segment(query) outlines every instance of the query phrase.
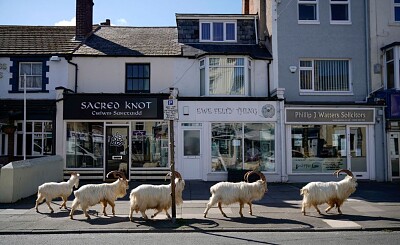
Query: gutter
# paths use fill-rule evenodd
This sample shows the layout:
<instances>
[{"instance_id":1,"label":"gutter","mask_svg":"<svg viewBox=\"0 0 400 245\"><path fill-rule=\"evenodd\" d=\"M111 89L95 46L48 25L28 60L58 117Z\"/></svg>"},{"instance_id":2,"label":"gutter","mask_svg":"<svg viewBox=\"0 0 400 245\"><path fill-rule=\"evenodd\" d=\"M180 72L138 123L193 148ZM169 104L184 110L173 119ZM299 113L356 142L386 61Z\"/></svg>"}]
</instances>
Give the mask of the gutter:
<instances>
[{"instance_id":1,"label":"gutter","mask_svg":"<svg viewBox=\"0 0 400 245\"><path fill-rule=\"evenodd\" d=\"M68 57L67 59L66 57L67 62L72 65L75 66L75 85L74 92L77 93L78 83L78 66L77 64L70 61L71 59L72 61L72 57Z\"/></svg>"}]
</instances>

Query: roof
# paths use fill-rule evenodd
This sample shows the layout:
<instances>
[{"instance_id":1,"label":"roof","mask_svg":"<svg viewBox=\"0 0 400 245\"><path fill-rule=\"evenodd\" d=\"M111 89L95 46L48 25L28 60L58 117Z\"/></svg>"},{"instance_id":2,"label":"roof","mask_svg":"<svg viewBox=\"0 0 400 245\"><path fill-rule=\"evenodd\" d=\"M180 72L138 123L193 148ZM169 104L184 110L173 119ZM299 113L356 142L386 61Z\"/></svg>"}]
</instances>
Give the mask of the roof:
<instances>
[{"instance_id":1,"label":"roof","mask_svg":"<svg viewBox=\"0 0 400 245\"><path fill-rule=\"evenodd\" d=\"M45 55L56 54L71 54L80 43L80 42L74 40L75 34L75 26L0 26L0 55L36 55L41 54Z\"/></svg>"},{"instance_id":2,"label":"roof","mask_svg":"<svg viewBox=\"0 0 400 245\"><path fill-rule=\"evenodd\" d=\"M181 55L181 48L178 42L177 27L129 27L107 26L101 26L98 30L94 32L74 54L76 55L125 56L177 56Z\"/></svg>"}]
</instances>

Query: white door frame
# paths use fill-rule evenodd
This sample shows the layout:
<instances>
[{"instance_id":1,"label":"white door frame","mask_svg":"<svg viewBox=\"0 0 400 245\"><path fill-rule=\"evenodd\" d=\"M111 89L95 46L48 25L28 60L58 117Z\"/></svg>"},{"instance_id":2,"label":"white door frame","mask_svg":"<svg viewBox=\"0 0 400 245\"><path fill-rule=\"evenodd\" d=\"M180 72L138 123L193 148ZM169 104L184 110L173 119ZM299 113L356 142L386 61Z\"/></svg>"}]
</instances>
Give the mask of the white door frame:
<instances>
[{"instance_id":1,"label":"white door frame","mask_svg":"<svg viewBox=\"0 0 400 245\"><path fill-rule=\"evenodd\" d=\"M180 121L179 126L179 144L178 142L179 148L179 155L180 163L183 177L187 179L203 179L203 167L204 162L203 158L204 154L203 143L203 123L181 123ZM198 130L200 139L199 145L200 149L199 154L192 155L188 156L185 156L184 143L184 132L190 130ZM184 176L186 172L191 170L186 169L188 165L186 164L191 161L191 164L197 164L198 166L196 173L192 173L191 177L188 178Z\"/></svg>"},{"instance_id":2,"label":"white door frame","mask_svg":"<svg viewBox=\"0 0 400 245\"><path fill-rule=\"evenodd\" d=\"M388 146L388 152L387 150L388 158L388 176L389 181L393 181L391 180L395 179L397 180L400 179L400 176L393 176L392 173L392 156L397 157L398 164L400 165L400 154L399 150L400 146L398 143L397 147L397 152L395 152L396 149L392 149L391 140L392 138L396 138L397 137L399 144L400 142L400 132L388 132L388 138L387 136Z\"/></svg>"},{"instance_id":3,"label":"white door frame","mask_svg":"<svg viewBox=\"0 0 400 245\"><path fill-rule=\"evenodd\" d=\"M369 163L370 155L372 151L368 150L370 149L369 133L368 126L366 125L348 125L347 124L346 129L347 159L348 167L350 170L351 168L354 175L357 179L370 179L370 165ZM352 164L351 148L351 128L364 128L365 130L365 135L362 137L366 137L363 139L365 142L365 149L366 171L364 172L359 172L353 171Z\"/></svg>"}]
</instances>

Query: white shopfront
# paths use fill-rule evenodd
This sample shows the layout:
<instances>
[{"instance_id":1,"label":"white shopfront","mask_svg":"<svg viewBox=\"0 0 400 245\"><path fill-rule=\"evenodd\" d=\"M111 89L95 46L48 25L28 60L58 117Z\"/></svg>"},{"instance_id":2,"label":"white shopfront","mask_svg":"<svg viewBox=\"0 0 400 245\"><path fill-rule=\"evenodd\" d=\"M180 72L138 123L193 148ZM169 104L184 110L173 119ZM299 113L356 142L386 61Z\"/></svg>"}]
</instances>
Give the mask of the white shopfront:
<instances>
[{"instance_id":1,"label":"white shopfront","mask_svg":"<svg viewBox=\"0 0 400 245\"><path fill-rule=\"evenodd\" d=\"M177 167L185 179L199 179L207 181L218 181L227 180L229 170L250 170L254 169L262 171L267 177L269 181L281 181L281 163L275 160L275 156L280 154L280 148L282 131L281 127L277 121L281 114L283 102L269 101L188 101L180 100L178 104L179 110L179 120L177 121L176 146Z\"/></svg>"}]
</instances>

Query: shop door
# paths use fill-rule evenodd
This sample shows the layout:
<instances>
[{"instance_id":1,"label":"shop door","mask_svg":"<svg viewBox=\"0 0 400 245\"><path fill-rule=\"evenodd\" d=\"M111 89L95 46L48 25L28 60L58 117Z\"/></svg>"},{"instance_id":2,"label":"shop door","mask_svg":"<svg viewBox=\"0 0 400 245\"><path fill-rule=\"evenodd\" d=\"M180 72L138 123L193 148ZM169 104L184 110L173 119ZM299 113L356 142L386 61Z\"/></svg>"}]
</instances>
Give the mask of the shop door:
<instances>
[{"instance_id":1,"label":"shop door","mask_svg":"<svg viewBox=\"0 0 400 245\"><path fill-rule=\"evenodd\" d=\"M187 128L182 130L182 134L183 140L182 138L183 146L183 172L182 174L185 179L202 179L202 173L201 158L202 154L201 143L201 138L202 130L198 128Z\"/></svg>"},{"instance_id":2,"label":"shop door","mask_svg":"<svg viewBox=\"0 0 400 245\"><path fill-rule=\"evenodd\" d=\"M400 133L398 132L390 132L389 135L389 154L391 173L391 177L392 179L396 179L400 178L400 162L399 147L399 143Z\"/></svg>"},{"instance_id":3,"label":"shop door","mask_svg":"<svg viewBox=\"0 0 400 245\"><path fill-rule=\"evenodd\" d=\"M127 179L129 179L129 126L106 126L106 137L107 141L106 148L106 155L105 153L106 160L104 180L107 173L111 171L115 171L115 170L124 172Z\"/></svg>"},{"instance_id":4,"label":"shop door","mask_svg":"<svg viewBox=\"0 0 400 245\"><path fill-rule=\"evenodd\" d=\"M368 164L368 158L367 153L368 155L367 134L367 128L362 126L348 126L347 131L347 150L348 148L347 160L349 168L353 173L356 178L361 179L369 179Z\"/></svg>"}]
</instances>

